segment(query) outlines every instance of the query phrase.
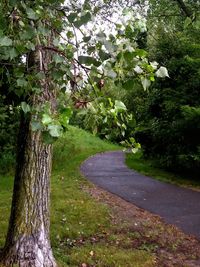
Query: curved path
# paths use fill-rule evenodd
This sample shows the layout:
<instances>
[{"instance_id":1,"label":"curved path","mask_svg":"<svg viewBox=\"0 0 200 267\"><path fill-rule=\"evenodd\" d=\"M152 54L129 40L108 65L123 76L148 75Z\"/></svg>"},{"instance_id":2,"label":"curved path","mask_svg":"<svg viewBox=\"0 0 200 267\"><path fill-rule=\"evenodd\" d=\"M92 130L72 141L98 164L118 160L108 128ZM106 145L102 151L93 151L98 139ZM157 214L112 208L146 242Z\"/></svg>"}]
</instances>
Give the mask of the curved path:
<instances>
[{"instance_id":1,"label":"curved path","mask_svg":"<svg viewBox=\"0 0 200 267\"><path fill-rule=\"evenodd\" d=\"M87 159L81 166L81 171L90 181L103 188L144 209L161 216L167 223L173 224L182 229L185 233L194 235L200 239L200 192L198 192L158 181L129 169L125 164L125 154L120 151L101 153Z\"/></svg>"}]
</instances>

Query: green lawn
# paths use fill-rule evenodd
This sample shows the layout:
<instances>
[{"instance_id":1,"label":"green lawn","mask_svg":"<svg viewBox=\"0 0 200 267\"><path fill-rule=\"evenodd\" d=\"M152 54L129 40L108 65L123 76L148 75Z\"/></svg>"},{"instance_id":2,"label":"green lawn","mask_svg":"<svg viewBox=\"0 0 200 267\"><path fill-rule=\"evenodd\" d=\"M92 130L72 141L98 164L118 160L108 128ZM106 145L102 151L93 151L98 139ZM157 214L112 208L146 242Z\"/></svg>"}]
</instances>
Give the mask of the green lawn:
<instances>
[{"instance_id":1,"label":"green lawn","mask_svg":"<svg viewBox=\"0 0 200 267\"><path fill-rule=\"evenodd\" d=\"M2 176L0 173L0 247L2 247L4 243L5 236L7 229L9 214L10 210L12 193L13 179L11 176Z\"/></svg>"},{"instance_id":2,"label":"green lawn","mask_svg":"<svg viewBox=\"0 0 200 267\"><path fill-rule=\"evenodd\" d=\"M80 164L88 157L98 152L120 149L119 147L99 139L79 129L70 126L68 131L63 138L56 142L54 149L54 157L51 198L52 202L51 209L51 237L54 253L58 262L60 267L71 266L81 266L84 262L88 266L109 267L126 267L130 266L141 267L147 267L154 266L154 255L145 250L127 249L114 244L108 239L116 235L112 232L113 227L111 224L110 211L107 206L96 201L83 191L82 187L89 184L81 175L79 171ZM0 247L4 244L11 200L11 194L13 181L12 177L0 176ZM93 238L98 236L102 236L106 233L109 233L106 238L99 238L98 242L92 242Z\"/></svg>"},{"instance_id":3,"label":"green lawn","mask_svg":"<svg viewBox=\"0 0 200 267\"><path fill-rule=\"evenodd\" d=\"M170 183L198 190L200 190L200 181L199 177L194 178L194 177L188 175L184 177L183 174L181 177L180 175L169 172L157 167L155 162L151 160L144 159L141 152L135 153L137 154L128 153L126 157L126 164L131 168L145 175L150 176L156 179L161 181Z\"/></svg>"}]
</instances>

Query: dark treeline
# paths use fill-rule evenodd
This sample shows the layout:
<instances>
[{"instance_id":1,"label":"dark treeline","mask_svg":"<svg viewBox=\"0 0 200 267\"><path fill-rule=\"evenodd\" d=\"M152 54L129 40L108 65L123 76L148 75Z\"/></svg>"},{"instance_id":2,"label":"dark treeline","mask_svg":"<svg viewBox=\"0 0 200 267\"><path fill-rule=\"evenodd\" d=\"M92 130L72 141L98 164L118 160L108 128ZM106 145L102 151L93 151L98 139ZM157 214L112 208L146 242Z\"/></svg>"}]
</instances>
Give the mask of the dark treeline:
<instances>
[{"instance_id":1,"label":"dark treeline","mask_svg":"<svg viewBox=\"0 0 200 267\"><path fill-rule=\"evenodd\" d=\"M155 6L158 1L152 1L148 19L148 36L147 49L149 52L151 60L155 60L167 67L169 74L169 78L163 79L158 79L152 86L147 94L141 93L140 90L132 90L132 94L133 104L129 99L128 106L135 112L137 119L138 127L135 133L136 138L142 145L144 156L155 159L163 166L174 171L183 172L188 171L192 174L199 174L200 168L200 81L200 39L198 5L198 1L192 3L185 1L188 12L190 16L179 6L168 2L177 2L175 1L159 1L159 5Z\"/></svg>"}]
</instances>

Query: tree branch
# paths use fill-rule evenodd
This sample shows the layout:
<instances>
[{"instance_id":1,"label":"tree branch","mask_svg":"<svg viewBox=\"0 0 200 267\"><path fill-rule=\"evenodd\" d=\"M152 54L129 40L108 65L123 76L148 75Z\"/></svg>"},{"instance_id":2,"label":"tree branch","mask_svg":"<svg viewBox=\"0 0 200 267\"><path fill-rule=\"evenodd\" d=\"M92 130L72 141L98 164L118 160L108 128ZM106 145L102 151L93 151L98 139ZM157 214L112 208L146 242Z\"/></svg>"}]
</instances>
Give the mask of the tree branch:
<instances>
[{"instance_id":1,"label":"tree branch","mask_svg":"<svg viewBox=\"0 0 200 267\"><path fill-rule=\"evenodd\" d=\"M178 4L181 9L182 10L186 17L192 18L192 12L191 11L186 5L183 1L184 0L175 0Z\"/></svg>"}]
</instances>

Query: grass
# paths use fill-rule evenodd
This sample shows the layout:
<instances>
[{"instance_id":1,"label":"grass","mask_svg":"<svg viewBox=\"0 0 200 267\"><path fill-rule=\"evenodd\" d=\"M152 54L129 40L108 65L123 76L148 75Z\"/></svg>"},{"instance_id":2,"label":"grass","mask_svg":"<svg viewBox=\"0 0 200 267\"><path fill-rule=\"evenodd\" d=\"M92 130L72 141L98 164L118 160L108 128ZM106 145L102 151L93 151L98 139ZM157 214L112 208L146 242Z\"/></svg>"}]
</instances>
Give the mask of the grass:
<instances>
[{"instance_id":1,"label":"grass","mask_svg":"<svg viewBox=\"0 0 200 267\"><path fill-rule=\"evenodd\" d=\"M5 235L7 230L8 218L10 210L12 193L13 180L12 176L1 176L0 174L0 247L2 247L4 243L5 239Z\"/></svg>"},{"instance_id":2,"label":"grass","mask_svg":"<svg viewBox=\"0 0 200 267\"><path fill-rule=\"evenodd\" d=\"M73 253L71 259L72 265L74 262L74 266L76 266L78 260L81 256L84 264L86 261L89 266L102 266L117 267L115 266L122 267L126 266L129 267L133 267L133 263L135 267L147 267L153 266L153 264L152 259L151 259L146 251L139 250L123 249L117 249L114 247L104 245L98 245L94 248L93 246L89 246L85 248L75 248L73 249ZM95 249L95 252L92 250ZM108 258L108 254L109 252L109 256Z\"/></svg>"},{"instance_id":3,"label":"grass","mask_svg":"<svg viewBox=\"0 0 200 267\"><path fill-rule=\"evenodd\" d=\"M151 160L144 159L141 152L139 152L135 154L128 153L126 157L126 164L127 164L129 168L133 169L145 175L150 176L156 179L161 181L178 185L197 190L200 190L200 179L187 176L180 176L180 175L169 172L157 167L155 162Z\"/></svg>"},{"instance_id":4,"label":"grass","mask_svg":"<svg viewBox=\"0 0 200 267\"><path fill-rule=\"evenodd\" d=\"M60 267L75 266L121 267L126 267L131 266L140 267L149 267L154 266L154 255L144 249L127 249L112 244L113 234L113 227L111 221L110 208L104 204L98 202L82 189L89 184L81 175L79 171L80 164L87 158L96 153L111 150L119 149L119 147L99 139L79 129L70 126L68 131L63 138L56 142L54 149L51 200L51 240L54 253ZM0 176L0 248L4 244L11 203L11 195L13 180L12 176Z\"/></svg>"}]
</instances>

